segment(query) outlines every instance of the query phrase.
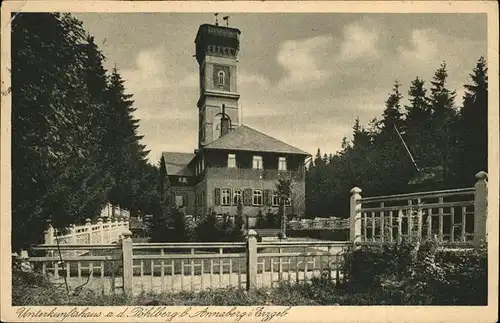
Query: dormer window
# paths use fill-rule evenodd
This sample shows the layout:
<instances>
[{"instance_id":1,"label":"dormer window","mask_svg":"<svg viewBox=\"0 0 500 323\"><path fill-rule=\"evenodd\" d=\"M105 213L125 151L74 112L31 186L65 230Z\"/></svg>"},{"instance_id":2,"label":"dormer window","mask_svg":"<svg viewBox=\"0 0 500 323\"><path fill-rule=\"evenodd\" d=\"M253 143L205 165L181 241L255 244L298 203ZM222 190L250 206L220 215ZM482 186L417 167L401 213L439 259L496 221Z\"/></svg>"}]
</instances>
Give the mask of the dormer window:
<instances>
[{"instance_id":1,"label":"dormer window","mask_svg":"<svg viewBox=\"0 0 500 323\"><path fill-rule=\"evenodd\" d=\"M224 86L225 84L225 75L224 71L219 71L218 74L218 85L220 86Z\"/></svg>"}]
</instances>

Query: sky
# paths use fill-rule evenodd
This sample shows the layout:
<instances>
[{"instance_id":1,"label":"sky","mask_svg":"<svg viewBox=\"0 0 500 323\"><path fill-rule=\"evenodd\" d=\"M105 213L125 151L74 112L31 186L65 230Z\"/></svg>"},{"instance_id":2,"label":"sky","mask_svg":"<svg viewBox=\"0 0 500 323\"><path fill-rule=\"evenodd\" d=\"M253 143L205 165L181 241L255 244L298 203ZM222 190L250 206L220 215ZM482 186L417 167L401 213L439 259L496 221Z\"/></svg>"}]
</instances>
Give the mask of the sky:
<instances>
[{"instance_id":1,"label":"sky","mask_svg":"<svg viewBox=\"0 0 500 323\"><path fill-rule=\"evenodd\" d=\"M424 79L428 89L433 75L443 61L447 64L449 77L448 87L457 92L456 106L461 104L464 84L469 82L471 72L480 56L486 57L487 45L487 22L485 14L393 14L327 13L314 14L246 13L220 13L219 17L229 15L229 26L241 29L238 74L239 103L244 124L313 154L320 148L322 153L334 153L339 150L344 136L351 138L353 122L357 116L364 125L374 118L380 118L387 98L396 80L400 82L405 101L410 82L418 76ZM115 65L124 79L127 92L133 95L136 111L134 116L140 119L139 131L150 152L150 161L156 164L162 151L191 152L197 147L198 115L196 103L199 97L198 65L194 57L195 49L194 41L199 25L216 22L212 13L82 13L73 15L83 22L83 27L91 34L106 57L105 67L110 71Z\"/></svg>"}]
</instances>

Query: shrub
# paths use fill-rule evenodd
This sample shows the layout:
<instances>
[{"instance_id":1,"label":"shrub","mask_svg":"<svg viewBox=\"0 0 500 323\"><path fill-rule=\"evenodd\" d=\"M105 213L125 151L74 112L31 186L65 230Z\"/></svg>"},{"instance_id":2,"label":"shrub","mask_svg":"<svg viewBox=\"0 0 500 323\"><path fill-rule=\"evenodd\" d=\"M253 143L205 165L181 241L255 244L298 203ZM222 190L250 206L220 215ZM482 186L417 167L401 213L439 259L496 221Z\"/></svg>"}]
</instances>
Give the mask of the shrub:
<instances>
[{"instance_id":1,"label":"shrub","mask_svg":"<svg viewBox=\"0 0 500 323\"><path fill-rule=\"evenodd\" d=\"M264 215L261 209L259 209L256 218L256 222L254 228L266 228L267 226L267 219Z\"/></svg>"},{"instance_id":2,"label":"shrub","mask_svg":"<svg viewBox=\"0 0 500 323\"><path fill-rule=\"evenodd\" d=\"M45 276L36 272L29 272L22 270L20 261L14 257L12 259L12 305L16 306L21 305L29 305L33 306L42 305L57 305L68 301L65 297L66 293L62 292L62 289L53 286Z\"/></svg>"},{"instance_id":3,"label":"shrub","mask_svg":"<svg viewBox=\"0 0 500 323\"><path fill-rule=\"evenodd\" d=\"M345 285L348 292L362 294L382 295L398 304L425 305L474 305L487 304L487 252L484 246L473 250L445 251L435 242L427 242L422 244L412 241L404 241L393 245L377 246L363 246L347 256L344 268L346 275Z\"/></svg>"},{"instance_id":4,"label":"shrub","mask_svg":"<svg viewBox=\"0 0 500 323\"><path fill-rule=\"evenodd\" d=\"M183 213L177 209L173 208L165 207L163 212L154 216L151 224L150 235L152 242L179 242L194 241L194 233L191 227L187 222Z\"/></svg>"}]
</instances>

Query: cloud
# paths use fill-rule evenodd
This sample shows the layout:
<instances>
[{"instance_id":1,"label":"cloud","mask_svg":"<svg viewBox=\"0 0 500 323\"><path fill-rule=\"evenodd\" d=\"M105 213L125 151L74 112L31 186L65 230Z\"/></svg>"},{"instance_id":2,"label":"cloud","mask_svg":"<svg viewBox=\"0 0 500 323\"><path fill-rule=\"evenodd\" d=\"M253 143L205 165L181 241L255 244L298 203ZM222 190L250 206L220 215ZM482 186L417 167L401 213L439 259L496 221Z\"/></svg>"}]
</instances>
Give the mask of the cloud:
<instances>
[{"instance_id":1,"label":"cloud","mask_svg":"<svg viewBox=\"0 0 500 323\"><path fill-rule=\"evenodd\" d=\"M191 108L196 108L196 91L198 84L198 75L192 72L192 66L186 66L185 62L176 63L176 57L164 47L147 48L141 51L137 54L134 67L130 69L126 69L120 72L125 82L125 87L128 92L133 94L136 109L135 116L140 119L150 119L173 120L194 118ZM185 102L189 102L193 107L185 107ZM180 110L177 106L183 106Z\"/></svg>"},{"instance_id":2,"label":"cloud","mask_svg":"<svg viewBox=\"0 0 500 323\"><path fill-rule=\"evenodd\" d=\"M442 62L446 62L448 74L447 87L451 90L456 90L457 94L455 101L456 106L462 105L462 98L464 91L463 85L470 82L470 75L478 58L482 55L486 54L485 42L455 36L442 33L435 29L427 28L422 28L411 30L408 44L401 44L397 49L395 64L392 65L393 71L399 64L400 68L396 71L403 76L399 78L403 85L409 86L409 82L414 79L417 75L426 81L426 88L431 88L429 82Z\"/></svg>"},{"instance_id":3,"label":"cloud","mask_svg":"<svg viewBox=\"0 0 500 323\"><path fill-rule=\"evenodd\" d=\"M242 71L238 76L238 85L242 87L249 87L256 86L262 88L271 86L270 82L267 78L262 75L257 74L246 71Z\"/></svg>"},{"instance_id":4,"label":"cloud","mask_svg":"<svg viewBox=\"0 0 500 323\"><path fill-rule=\"evenodd\" d=\"M314 154L318 148L327 153L339 150L343 137L351 138L354 119L358 116L364 126L373 118L380 118L384 105L394 81L398 79L403 85L402 91L405 96L411 80L418 76L424 79L429 89L432 76L443 60L447 61L449 76L448 87L459 92L455 103L460 104L463 87L478 57L485 54L486 42L461 35L451 34L444 29L433 29L424 24L399 28L378 20L359 19L318 33L282 32L271 46L264 42L247 44L254 52L265 53L261 56L251 55L240 62L238 68L238 88L244 123L268 134ZM181 151L190 152L197 146L197 128L198 110L195 104L199 96L197 63L186 52L192 45L192 40L184 45L185 41L170 39L172 47L160 46L144 48L128 59L135 65L119 73L125 78L127 91L134 94L136 117L141 119L139 131L145 135L143 142L153 151L150 160L156 161L161 151Z\"/></svg>"},{"instance_id":5,"label":"cloud","mask_svg":"<svg viewBox=\"0 0 500 323\"><path fill-rule=\"evenodd\" d=\"M281 46L276 58L281 67L285 69L286 73L285 77L280 80L277 87L284 91L299 90L306 90L320 85L332 75L332 71L325 67L320 66L320 59L329 48L333 39L327 36L319 36L302 40L289 40L284 42Z\"/></svg>"},{"instance_id":6,"label":"cloud","mask_svg":"<svg viewBox=\"0 0 500 323\"><path fill-rule=\"evenodd\" d=\"M436 59L439 53L439 44L438 40L440 36L435 30L429 29L417 29L412 31L410 41L410 46L402 46L398 48L399 53L399 57L403 62L410 63L415 63L415 61L423 62L427 62L432 61Z\"/></svg>"},{"instance_id":7,"label":"cloud","mask_svg":"<svg viewBox=\"0 0 500 323\"><path fill-rule=\"evenodd\" d=\"M126 88L131 89L135 92L139 91L152 90L165 87L170 85L170 81L165 71L165 66L163 58L165 55L165 49L161 47L160 48L148 49L141 51L137 56L135 62L136 67L132 69L127 69L122 71L121 74L126 82Z\"/></svg>"},{"instance_id":8,"label":"cloud","mask_svg":"<svg viewBox=\"0 0 500 323\"><path fill-rule=\"evenodd\" d=\"M340 59L344 61L351 61L360 58L379 57L380 55L379 49L376 46L379 39L379 35L377 31L367 26L363 26L361 22L356 22L346 26L343 31L343 40L340 47Z\"/></svg>"}]
</instances>

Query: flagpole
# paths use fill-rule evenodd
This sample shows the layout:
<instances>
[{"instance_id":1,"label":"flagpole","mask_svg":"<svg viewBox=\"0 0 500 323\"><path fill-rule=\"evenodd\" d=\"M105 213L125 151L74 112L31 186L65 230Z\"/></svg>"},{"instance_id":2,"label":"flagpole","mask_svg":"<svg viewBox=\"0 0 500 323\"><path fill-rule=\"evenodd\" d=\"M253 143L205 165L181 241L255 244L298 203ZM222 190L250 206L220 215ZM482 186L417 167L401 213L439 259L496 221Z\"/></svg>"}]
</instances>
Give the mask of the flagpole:
<instances>
[{"instance_id":1,"label":"flagpole","mask_svg":"<svg viewBox=\"0 0 500 323\"><path fill-rule=\"evenodd\" d=\"M416 162L410 152L409 149L406 144L396 126L397 125L393 125L393 126L397 133L405 148L408 154L417 170L417 171L421 171L420 170L417 165Z\"/></svg>"}]
</instances>

